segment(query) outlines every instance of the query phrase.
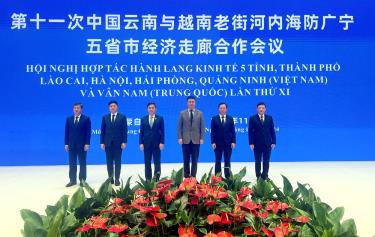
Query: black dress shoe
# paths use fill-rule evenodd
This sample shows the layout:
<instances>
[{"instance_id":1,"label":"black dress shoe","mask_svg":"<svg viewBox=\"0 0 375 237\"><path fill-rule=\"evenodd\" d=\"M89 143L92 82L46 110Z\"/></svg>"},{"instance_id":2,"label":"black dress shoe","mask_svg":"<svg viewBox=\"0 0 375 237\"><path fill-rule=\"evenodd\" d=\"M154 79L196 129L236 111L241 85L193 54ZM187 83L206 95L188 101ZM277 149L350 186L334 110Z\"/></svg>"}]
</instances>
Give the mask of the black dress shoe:
<instances>
[{"instance_id":1,"label":"black dress shoe","mask_svg":"<svg viewBox=\"0 0 375 237\"><path fill-rule=\"evenodd\" d=\"M76 185L76 182L69 182L66 186L66 187L70 187Z\"/></svg>"},{"instance_id":2,"label":"black dress shoe","mask_svg":"<svg viewBox=\"0 0 375 237\"><path fill-rule=\"evenodd\" d=\"M120 181L118 180L115 181L115 186L120 186Z\"/></svg>"}]
</instances>

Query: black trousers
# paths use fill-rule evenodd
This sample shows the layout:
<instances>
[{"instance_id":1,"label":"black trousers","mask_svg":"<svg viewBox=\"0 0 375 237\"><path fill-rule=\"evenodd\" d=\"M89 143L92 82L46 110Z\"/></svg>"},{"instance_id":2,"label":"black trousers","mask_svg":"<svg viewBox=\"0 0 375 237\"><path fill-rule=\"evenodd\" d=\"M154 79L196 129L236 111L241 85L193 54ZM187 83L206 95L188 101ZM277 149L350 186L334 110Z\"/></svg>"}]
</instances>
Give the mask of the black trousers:
<instances>
[{"instance_id":1,"label":"black trousers","mask_svg":"<svg viewBox=\"0 0 375 237\"><path fill-rule=\"evenodd\" d=\"M215 174L221 173L221 163L223 155L224 155L224 172L225 176L227 179L230 178L230 166L231 166L230 162L232 151L231 145L230 144L228 145L217 145L214 151L215 155Z\"/></svg>"},{"instance_id":2,"label":"black trousers","mask_svg":"<svg viewBox=\"0 0 375 237\"><path fill-rule=\"evenodd\" d=\"M182 144L183 158L184 177L196 177L197 169L197 165L199 154L200 144L194 144L191 142L188 144ZM190 158L191 160L191 170L190 167Z\"/></svg>"},{"instance_id":3,"label":"black trousers","mask_svg":"<svg viewBox=\"0 0 375 237\"><path fill-rule=\"evenodd\" d=\"M152 176L151 160L153 159L154 163L154 178L155 176L156 180L159 180L161 171L161 161L160 163L161 152L159 146L145 146L144 149L144 154L145 172L145 176L146 180L151 180Z\"/></svg>"},{"instance_id":4,"label":"black trousers","mask_svg":"<svg viewBox=\"0 0 375 237\"><path fill-rule=\"evenodd\" d=\"M121 160L122 150L120 145L113 145L111 144L110 146L106 146L105 148L108 177L113 179L113 176L117 182L120 178L121 166Z\"/></svg>"},{"instance_id":5,"label":"black trousers","mask_svg":"<svg viewBox=\"0 0 375 237\"><path fill-rule=\"evenodd\" d=\"M255 166L256 178L262 177L264 179L268 179L269 165L271 153L271 147L265 146L261 146L263 147L256 147L254 148ZM263 160L263 169L261 172L261 163Z\"/></svg>"},{"instance_id":6,"label":"black trousers","mask_svg":"<svg viewBox=\"0 0 375 237\"><path fill-rule=\"evenodd\" d=\"M78 156L79 166L80 164L79 179L81 181L85 181L86 179L86 163L87 151L84 151L83 147L81 148L76 148L72 147L69 151L69 176L70 182L76 183L77 181L77 158Z\"/></svg>"}]
</instances>

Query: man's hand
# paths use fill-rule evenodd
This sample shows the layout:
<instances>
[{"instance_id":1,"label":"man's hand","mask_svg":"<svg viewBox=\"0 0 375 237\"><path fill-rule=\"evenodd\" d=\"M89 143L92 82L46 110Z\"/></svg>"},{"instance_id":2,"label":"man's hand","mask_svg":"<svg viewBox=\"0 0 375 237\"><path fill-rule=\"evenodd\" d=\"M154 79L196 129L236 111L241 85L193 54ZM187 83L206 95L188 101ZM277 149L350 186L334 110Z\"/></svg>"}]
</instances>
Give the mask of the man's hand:
<instances>
[{"instance_id":1,"label":"man's hand","mask_svg":"<svg viewBox=\"0 0 375 237\"><path fill-rule=\"evenodd\" d=\"M200 144L203 144L204 142L204 140L202 139L200 139Z\"/></svg>"},{"instance_id":2,"label":"man's hand","mask_svg":"<svg viewBox=\"0 0 375 237\"><path fill-rule=\"evenodd\" d=\"M69 150L69 145L65 145L65 151L68 152Z\"/></svg>"},{"instance_id":3,"label":"man's hand","mask_svg":"<svg viewBox=\"0 0 375 237\"><path fill-rule=\"evenodd\" d=\"M236 145L235 143L231 143L231 148L234 149Z\"/></svg>"},{"instance_id":4,"label":"man's hand","mask_svg":"<svg viewBox=\"0 0 375 237\"><path fill-rule=\"evenodd\" d=\"M212 149L215 150L216 148L216 144L214 142L212 145Z\"/></svg>"},{"instance_id":5,"label":"man's hand","mask_svg":"<svg viewBox=\"0 0 375 237\"><path fill-rule=\"evenodd\" d=\"M254 144L250 144L251 151L252 150L254 150Z\"/></svg>"},{"instance_id":6,"label":"man's hand","mask_svg":"<svg viewBox=\"0 0 375 237\"><path fill-rule=\"evenodd\" d=\"M182 139L178 139L178 142L181 146L183 144L183 140Z\"/></svg>"},{"instance_id":7,"label":"man's hand","mask_svg":"<svg viewBox=\"0 0 375 237\"><path fill-rule=\"evenodd\" d=\"M88 151L89 149L89 145L87 144L85 145L84 146L84 151Z\"/></svg>"},{"instance_id":8,"label":"man's hand","mask_svg":"<svg viewBox=\"0 0 375 237\"><path fill-rule=\"evenodd\" d=\"M139 145L141 151L144 151L144 145L142 144Z\"/></svg>"},{"instance_id":9,"label":"man's hand","mask_svg":"<svg viewBox=\"0 0 375 237\"><path fill-rule=\"evenodd\" d=\"M164 144L160 143L159 145L159 149L162 150L164 149Z\"/></svg>"},{"instance_id":10,"label":"man's hand","mask_svg":"<svg viewBox=\"0 0 375 237\"><path fill-rule=\"evenodd\" d=\"M121 149L125 149L126 147L126 143L122 143L121 145Z\"/></svg>"},{"instance_id":11,"label":"man's hand","mask_svg":"<svg viewBox=\"0 0 375 237\"><path fill-rule=\"evenodd\" d=\"M100 144L102 150L105 150L105 144Z\"/></svg>"},{"instance_id":12,"label":"man's hand","mask_svg":"<svg viewBox=\"0 0 375 237\"><path fill-rule=\"evenodd\" d=\"M276 145L277 144L271 144L271 148L272 150L275 149Z\"/></svg>"}]
</instances>

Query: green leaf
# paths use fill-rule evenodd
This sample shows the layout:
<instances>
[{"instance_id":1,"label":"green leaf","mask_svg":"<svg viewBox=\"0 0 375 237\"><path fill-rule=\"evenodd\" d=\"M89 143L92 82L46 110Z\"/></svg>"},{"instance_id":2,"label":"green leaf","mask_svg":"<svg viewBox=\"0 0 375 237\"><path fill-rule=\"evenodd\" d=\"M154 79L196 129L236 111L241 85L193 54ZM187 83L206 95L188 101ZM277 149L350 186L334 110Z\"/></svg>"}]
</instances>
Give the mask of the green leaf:
<instances>
[{"instance_id":1,"label":"green leaf","mask_svg":"<svg viewBox=\"0 0 375 237\"><path fill-rule=\"evenodd\" d=\"M83 185L84 189L89 193L90 197L95 197L96 195L96 194L93 188L90 187L88 183L84 182Z\"/></svg>"},{"instance_id":2,"label":"green leaf","mask_svg":"<svg viewBox=\"0 0 375 237\"><path fill-rule=\"evenodd\" d=\"M207 234L207 232L206 228L198 228L199 231L204 234Z\"/></svg>"},{"instance_id":3,"label":"green leaf","mask_svg":"<svg viewBox=\"0 0 375 237\"><path fill-rule=\"evenodd\" d=\"M341 224L340 232L346 234L346 236L357 236L357 231L355 221L353 219L349 219L345 221Z\"/></svg>"},{"instance_id":4,"label":"green leaf","mask_svg":"<svg viewBox=\"0 0 375 237\"><path fill-rule=\"evenodd\" d=\"M308 225L304 225L301 232L301 236L304 237L317 237L317 235L313 232L315 231L312 231Z\"/></svg>"},{"instance_id":5,"label":"green leaf","mask_svg":"<svg viewBox=\"0 0 375 237\"><path fill-rule=\"evenodd\" d=\"M290 182L285 176L281 175L283 179L283 193L287 196L291 196L293 193L293 188Z\"/></svg>"},{"instance_id":6,"label":"green leaf","mask_svg":"<svg viewBox=\"0 0 375 237\"><path fill-rule=\"evenodd\" d=\"M59 237L61 234L61 227L63 219L65 215L66 210L64 207L60 207L57 212L55 217L53 218L51 223L50 224L48 232L47 237Z\"/></svg>"},{"instance_id":7,"label":"green leaf","mask_svg":"<svg viewBox=\"0 0 375 237\"><path fill-rule=\"evenodd\" d=\"M77 208L82 205L82 204L85 200L86 199L84 191L82 187L79 187L75 193L72 196L69 203L69 210L73 210Z\"/></svg>"},{"instance_id":8,"label":"green leaf","mask_svg":"<svg viewBox=\"0 0 375 237\"><path fill-rule=\"evenodd\" d=\"M317 202L314 202L313 205L313 212L315 217L319 224L325 228L326 228L330 227L327 225L327 214L326 210L322 204Z\"/></svg>"},{"instance_id":9,"label":"green leaf","mask_svg":"<svg viewBox=\"0 0 375 237\"><path fill-rule=\"evenodd\" d=\"M43 227L43 222L41 216L37 213L33 211L27 209L23 209L19 212L21 212L21 217L23 218L24 222L28 223L33 226L36 227Z\"/></svg>"},{"instance_id":10,"label":"green leaf","mask_svg":"<svg viewBox=\"0 0 375 237\"><path fill-rule=\"evenodd\" d=\"M332 224L338 223L340 222L344 215L344 208L342 207L338 207L336 208L330 212L328 218L329 216L330 221L332 221Z\"/></svg>"},{"instance_id":11,"label":"green leaf","mask_svg":"<svg viewBox=\"0 0 375 237\"><path fill-rule=\"evenodd\" d=\"M307 188L305 187L306 185L305 183L304 185L298 182L297 184L298 186L299 191L302 196L302 197L306 202L309 198L309 192Z\"/></svg>"}]
</instances>

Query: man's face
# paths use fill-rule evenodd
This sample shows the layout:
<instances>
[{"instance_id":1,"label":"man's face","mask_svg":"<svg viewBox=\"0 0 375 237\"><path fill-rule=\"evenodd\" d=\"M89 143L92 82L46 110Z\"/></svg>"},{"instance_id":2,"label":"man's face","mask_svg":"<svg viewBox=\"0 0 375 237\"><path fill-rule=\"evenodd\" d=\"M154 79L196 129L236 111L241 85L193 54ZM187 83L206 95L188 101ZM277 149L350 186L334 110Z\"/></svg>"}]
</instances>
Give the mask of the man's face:
<instances>
[{"instance_id":1,"label":"man's face","mask_svg":"<svg viewBox=\"0 0 375 237\"><path fill-rule=\"evenodd\" d=\"M197 102L193 99L189 99L187 102L188 108L191 109L195 109L196 103Z\"/></svg>"},{"instance_id":2,"label":"man's face","mask_svg":"<svg viewBox=\"0 0 375 237\"><path fill-rule=\"evenodd\" d=\"M74 115L76 115L77 116L81 114L82 110L81 106L79 105L75 105L73 108Z\"/></svg>"},{"instance_id":3,"label":"man's face","mask_svg":"<svg viewBox=\"0 0 375 237\"><path fill-rule=\"evenodd\" d=\"M225 104L221 104L219 107L219 111L220 115L226 115L227 111L227 108Z\"/></svg>"},{"instance_id":4,"label":"man's face","mask_svg":"<svg viewBox=\"0 0 375 237\"><path fill-rule=\"evenodd\" d=\"M263 105L259 105L257 108L258 114L263 115L265 112L266 111L266 107Z\"/></svg>"},{"instance_id":5,"label":"man's face","mask_svg":"<svg viewBox=\"0 0 375 237\"><path fill-rule=\"evenodd\" d=\"M118 109L118 106L114 103L113 103L109 105L109 109L112 114L116 113Z\"/></svg>"},{"instance_id":6,"label":"man's face","mask_svg":"<svg viewBox=\"0 0 375 237\"><path fill-rule=\"evenodd\" d=\"M152 104L147 107L148 111L149 116L150 115L154 115L156 113L156 109L155 105Z\"/></svg>"}]
</instances>

